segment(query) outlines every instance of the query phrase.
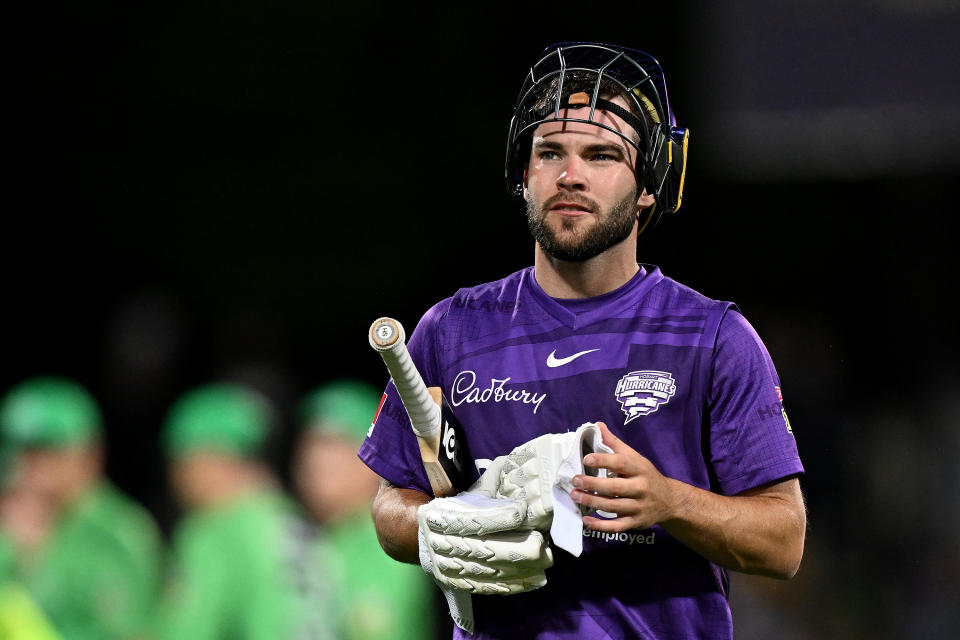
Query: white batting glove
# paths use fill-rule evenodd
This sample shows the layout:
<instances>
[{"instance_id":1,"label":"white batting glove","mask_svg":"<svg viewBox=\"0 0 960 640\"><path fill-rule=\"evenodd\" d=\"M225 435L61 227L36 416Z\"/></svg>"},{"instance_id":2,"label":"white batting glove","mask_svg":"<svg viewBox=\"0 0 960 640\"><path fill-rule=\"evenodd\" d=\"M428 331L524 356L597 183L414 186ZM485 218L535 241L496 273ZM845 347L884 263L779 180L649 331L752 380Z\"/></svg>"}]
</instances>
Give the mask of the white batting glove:
<instances>
[{"instance_id":1,"label":"white batting glove","mask_svg":"<svg viewBox=\"0 0 960 640\"><path fill-rule=\"evenodd\" d=\"M492 498L469 492L465 492L453 497L436 499L421 506L418 511L420 557L423 568L437 583L464 591L486 595L519 593L542 587L546 582L544 570L553 564L552 553L542 532L518 529L523 520L525 505L518 501Z\"/></svg>"},{"instance_id":2,"label":"white batting glove","mask_svg":"<svg viewBox=\"0 0 960 640\"><path fill-rule=\"evenodd\" d=\"M461 628L473 632L472 602L469 594L505 595L533 590L546 584L545 570L553 564L552 552L542 531L550 530L556 544L578 557L582 549L582 525L578 509L569 496L574 475L594 472L583 465L583 456L594 451L612 452L601 440L600 428L588 422L573 432L540 436L516 448L508 455L497 457L470 489L453 497L435 499L418 508L418 536L420 561L424 571L436 581L446 596L452 620ZM554 517L554 504L562 517Z\"/></svg>"},{"instance_id":3,"label":"white batting glove","mask_svg":"<svg viewBox=\"0 0 960 640\"><path fill-rule=\"evenodd\" d=\"M517 447L507 455L496 458L470 490L490 497L521 501L527 505L522 527L549 531L554 521L554 504L558 499L566 505L573 505L568 493L573 489L571 481L575 475L587 473L596 475L596 471L584 467L583 458L586 454L597 451L612 453L611 449L602 443L600 430L595 423L586 423L573 432L540 436ZM581 508L570 506L575 509L584 513Z\"/></svg>"}]
</instances>

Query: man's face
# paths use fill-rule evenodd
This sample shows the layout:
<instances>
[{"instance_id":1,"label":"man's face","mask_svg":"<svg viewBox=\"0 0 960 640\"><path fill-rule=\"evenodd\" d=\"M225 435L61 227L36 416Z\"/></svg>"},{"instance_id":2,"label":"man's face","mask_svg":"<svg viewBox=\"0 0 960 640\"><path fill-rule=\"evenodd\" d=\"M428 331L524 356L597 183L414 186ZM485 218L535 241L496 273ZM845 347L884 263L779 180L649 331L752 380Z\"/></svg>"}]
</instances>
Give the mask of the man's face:
<instances>
[{"instance_id":1,"label":"man's face","mask_svg":"<svg viewBox=\"0 0 960 640\"><path fill-rule=\"evenodd\" d=\"M310 514L320 522L330 523L350 515L369 510L380 479L357 456L357 444L332 432L311 432L304 434L297 449L293 467L293 481L299 496Z\"/></svg>"},{"instance_id":2,"label":"man's face","mask_svg":"<svg viewBox=\"0 0 960 640\"><path fill-rule=\"evenodd\" d=\"M66 447L38 447L25 449L19 455L14 466L14 484L20 490L40 496L54 504L58 509L66 505L85 490L100 474L102 462L102 452L98 446L90 445L77 445Z\"/></svg>"},{"instance_id":3,"label":"man's face","mask_svg":"<svg viewBox=\"0 0 960 640\"><path fill-rule=\"evenodd\" d=\"M227 487L239 484L239 478L241 465L231 456L214 451L195 451L172 459L169 466L171 486L178 503L186 509L201 509L216 503Z\"/></svg>"},{"instance_id":4,"label":"man's face","mask_svg":"<svg viewBox=\"0 0 960 640\"><path fill-rule=\"evenodd\" d=\"M617 134L592 124L573 122L546 122L535 129L525 181L528 225L534 238L546 254L556 259L579 262L589 259L620 243L635 232L638 212L653 203L653 198L644 192L638 194L635 170L637 159L636 150ZM599 110L594 114L597 121L631 136L634 131L616 115ZM562 117L588 117L588 106L561 112ZM626 106L621 99L613 99L619 104Z\"/></svg>"}]
</instances>

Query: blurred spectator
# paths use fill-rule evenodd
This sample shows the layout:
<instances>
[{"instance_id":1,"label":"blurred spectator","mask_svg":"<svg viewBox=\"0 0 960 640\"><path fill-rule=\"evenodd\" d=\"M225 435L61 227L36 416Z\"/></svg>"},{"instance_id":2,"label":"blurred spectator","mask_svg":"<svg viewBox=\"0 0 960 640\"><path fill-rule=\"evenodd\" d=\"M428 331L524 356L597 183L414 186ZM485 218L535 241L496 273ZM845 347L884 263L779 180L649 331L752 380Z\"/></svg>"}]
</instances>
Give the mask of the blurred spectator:
<instances>
[{"instance_id":1,"label":"blurred spectator","mask_svg":"<svg viewBox=\"0 0 960 640\"><path fill-rule=\"evenodd\" d=\"M0 500L0 559L0 570L13 588L7 603L28 617L34 605L63 637L72 640L132 638L142 632L157 594L161 537L147 512L116 489L103 477L102 417L98 406L89 393L75 382L58 378L35 378L23 382L8 392L0 403L0 426L5 462L3 491ZM20 617L23 624L43 625Z\"/></svg>"},{"instance_id":2,"label":"blurred spectator","mask_svg":"<svg viewBox=\"0 0 960 640\"><path fill-rule=\"evenodd\" d=\"M49 621L39 609L30 595L20 583L12 580L0 586L0 636L6 640L59 640L63 637L58 635Z\"/></svg>"},{"instance_id":3,"label":"blurred spectator","mask_svg":"<svg viewBox=\"0 0 960 640\"><path fill-rule=\"evenodd\" d=\"M422 640L433 636L435 626L431 584L419 568L394 561L383 552L378 542L370 510L380 479L357 458L357 450L371 424L382 395L372 387L357 381L344 380L328 384L312 392L302 403L301 414L302 431L295 451L292 476L297 492L311 515L322 524L331 548L331 560L339 580L337 603L344 615L347 640Z\"/></svg>"},{"instance_id":4,"label":"blurred spectator","mask_svg":"<svg viewBox=\"0 0 960 640\"><path fill-rule=\"evenodd\" d=\"M312 528L299 514L293 502L283 493L270 467L260 457L273 427L273 409L262 396L247 387L234 384L215 384L192 390L175 402L164 425L163 444L169 458L170 477L176 498L188 513L174 532L174 575L158 616L156 634L167 640L203 640L226 639L261 640L339 638L335 614L331 607L323 553Z\"/></svg>"}]
</instances>

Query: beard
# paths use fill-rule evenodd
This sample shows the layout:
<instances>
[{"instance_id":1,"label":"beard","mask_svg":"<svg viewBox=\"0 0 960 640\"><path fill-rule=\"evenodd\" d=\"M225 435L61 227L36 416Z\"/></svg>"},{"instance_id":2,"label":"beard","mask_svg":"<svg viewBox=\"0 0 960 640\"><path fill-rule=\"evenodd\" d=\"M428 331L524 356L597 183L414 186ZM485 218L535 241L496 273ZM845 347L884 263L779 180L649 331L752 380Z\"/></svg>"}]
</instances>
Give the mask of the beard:
<instances>
[{"instance_id":1,"label":"beard","mask_svg":"<svg viewBox=\"0 0 960 640\"><path fill-rule=\"evenodd\" d=\"M602 210L596 202L585 197L568 194L559 194L550 198L540 206L532 193L527 203L527 220L530 233L546 254L554 259L571 262L582 262L590 259L625 240L633 232L637 217L637 193L635 189L629 194L606 210ZM560 219L559 228L554 228L546 223L546 214L556 201L573 202L587 206L597 218L596 224L583 229L577 219Z\"/></svg>"}]
</instances>

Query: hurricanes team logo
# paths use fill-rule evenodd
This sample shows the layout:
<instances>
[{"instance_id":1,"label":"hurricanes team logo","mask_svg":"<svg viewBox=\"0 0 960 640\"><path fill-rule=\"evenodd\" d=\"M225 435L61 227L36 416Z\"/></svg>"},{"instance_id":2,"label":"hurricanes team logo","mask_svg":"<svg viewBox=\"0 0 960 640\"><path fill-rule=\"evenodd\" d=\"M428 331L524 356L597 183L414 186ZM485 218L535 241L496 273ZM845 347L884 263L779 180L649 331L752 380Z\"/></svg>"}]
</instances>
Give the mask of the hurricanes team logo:
<instances>
[{"instance_id":1,"label":"hurricanes team logo","mask_svg":"<svg viewBox=\"0 0 960 640\"><path fill-rule=\"evenodd\" d=\"M671 373L658 371L645 370L631 372L623 376L617 384L615 394L626 416L625 425L640 416L645 416L657 411L661 405L666 403L676 394L676 385Z\"/></svg>"}]
</instances>

